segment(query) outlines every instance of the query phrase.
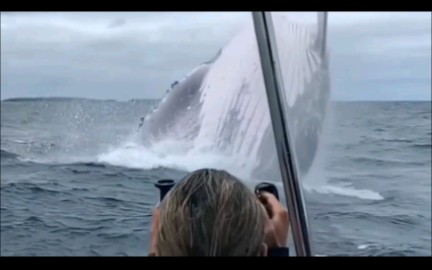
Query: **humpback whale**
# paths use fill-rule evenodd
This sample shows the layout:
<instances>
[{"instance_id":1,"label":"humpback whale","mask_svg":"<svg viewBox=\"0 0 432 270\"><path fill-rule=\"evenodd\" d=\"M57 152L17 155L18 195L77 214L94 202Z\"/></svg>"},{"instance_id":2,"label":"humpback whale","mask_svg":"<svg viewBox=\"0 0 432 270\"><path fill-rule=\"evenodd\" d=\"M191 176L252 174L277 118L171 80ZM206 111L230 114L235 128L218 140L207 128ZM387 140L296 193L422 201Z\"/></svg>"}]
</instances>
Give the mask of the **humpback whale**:
<instances>
[{"instance_id":1,"label":"humpback whale","mask_svg":"<svg viewBox=\"0 0 432 270\"><path fill-rule=\"evenodd\" d=\"M176 140L189 141L195 147L214 150L231 158L239 167L248 172L251 178L277 177L279 173L275 143L254 29L252 23L238 34L211 60L199 65L182 79L172 84L165 96L154 110L144 118L140 130L140 136L142 143L150 145L168 137ZM308 25L300 23L282 13L274 13L273 19L276 30L276 39L279 61L281 66L284 89L283 98L285 102L289 131L293 144L300 176L305 175L309 170L315 157L330 95L330 84L328 64L328 54L321 43L323 34L318 21L317 25Z\"/></svg>"}]
</instances>

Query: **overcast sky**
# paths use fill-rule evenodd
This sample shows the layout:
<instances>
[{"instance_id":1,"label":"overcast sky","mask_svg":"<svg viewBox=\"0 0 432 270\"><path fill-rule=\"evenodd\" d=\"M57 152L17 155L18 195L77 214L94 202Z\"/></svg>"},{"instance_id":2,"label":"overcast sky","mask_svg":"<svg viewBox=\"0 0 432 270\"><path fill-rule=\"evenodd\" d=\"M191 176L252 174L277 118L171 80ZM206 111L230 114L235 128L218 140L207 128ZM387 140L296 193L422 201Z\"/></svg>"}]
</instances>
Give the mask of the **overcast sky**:
<instances>
[{"instance_id":1,"label":"overcast sky","mask_svg":"<svg viewBox=\"0 0 432 270\"><path fill-rule=\"evenodd\" d=\"M51 13L1 13L1 98L37 96L68 96L124 100L135 98L160 98L172 82L181 78L198 64L211 58L246 24L251 22L250 13L153 13ZM333 99L356 100L431 100L431 13L329 13L329 41L333 79Z\"/></svg>"}]
</instances>

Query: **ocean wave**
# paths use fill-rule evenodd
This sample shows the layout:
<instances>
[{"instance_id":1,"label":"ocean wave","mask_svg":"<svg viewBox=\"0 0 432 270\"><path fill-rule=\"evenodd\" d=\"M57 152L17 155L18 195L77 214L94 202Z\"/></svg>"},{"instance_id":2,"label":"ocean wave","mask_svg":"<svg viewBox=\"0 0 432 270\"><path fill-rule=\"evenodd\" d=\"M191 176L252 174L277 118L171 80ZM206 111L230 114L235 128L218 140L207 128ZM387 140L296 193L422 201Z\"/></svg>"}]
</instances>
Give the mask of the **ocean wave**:
<instances>
[{"instance_id":1,"label":"ocean wave","mask_svg":"<svg viewBox=\"0 0 432 270\"><path fill-rule=\"evenodd\" d=\"M33 183L23 182L8 182L10 183L6 183L2 184L2 189L4 192L19 193L30 193L36 195L41 193L46 194L59 194L68 195L67 192L54 189L46 187L44 184Z\"/></svg>"},{"instance_id":2,"label":"ocean wave","mask_svg":"<svg viewBox=\"0 0 432 270\"><path fill-rule=\"evenodd\" d=\"M431 149L431 143L417 143L412 145L409 147L424 149Z\"/></svg>"},{"instance_id":3,"label":"ocean wave","mask_svg":"<svg viewBox=\"0 0 432 270\"><path fill-rule=\"evenodd\" d=\"M371 190L363 189L358 189L348 186L342 186L327 184L316 184L312 186L306 182L304 185L305 190L310 192L314 192L322 194L336 195L350 197L355 197L364 200L368 200L377 201L384 200L384 197L380 193Z\"/></svg>"},{"instance_id":4,"label":"ocean wave","mask_svg":"<svg viewBox=\"0 0 432 270\"><path fill-rule=\"evenodd\" d=\"M357 256L382 257L393 257L416 256L431 256L430 249L429 252L419 245L409 244L405 244L398 247L394 247L383 245L374 244L362 244L357 247L361 251L356 254Z\"/></svg>"},{"instance_id":5,"label":"ocean wave","mask_svg":"<svg viewBox=\"0 0 432 270\"><path fill-rule=\"evenodd\" d=\"M382 215L363 212L358 212L352 211L348 212L338 211L331 211L333 212L328 212L321 214L317 214L314 219L320 219L324 220L333 219L333 220L338 219L350 219L371 221L379 223L389 224L393 224L400 227L405 228L416 225L417 223L413 216L407 215Z\"/></svg>"},{"instance_id":6,"label":"ocean wave","mask_svg":"<svg viewBox=\"0 0 432 270\"><path fill-rule=\"evenodd\" d=\"M355 156L353 157L349 157L351 161L352 161L356 163L361 163L373 165L377 166L384 165L396 165L394 166L401 165L409 165L422 166L426 164L423 162L419 162L406 160L388 159L366 156Z\"/></svg>"},{"instance_id":7,"label":"ocean wave","mask_svg":"<svg viewBox=\"0 0 432 270\"><path fill-rule=\"evenodd\" d=\"M16 159L20 157L19 155L5 150L3 149L1 149L1 159Z\"/></svg>"},{"instance_id":8,"label":"ocean wave","mask_svg":"<svg viewBox=\"0 0 432 270\"><path fill-rule=\"evenodd\" d=\"M415 140L409 139L393 138L383 138L379 140L381 141L388 142L405 143L411 143L415 142Z\"/></svg>"}]
</instances>

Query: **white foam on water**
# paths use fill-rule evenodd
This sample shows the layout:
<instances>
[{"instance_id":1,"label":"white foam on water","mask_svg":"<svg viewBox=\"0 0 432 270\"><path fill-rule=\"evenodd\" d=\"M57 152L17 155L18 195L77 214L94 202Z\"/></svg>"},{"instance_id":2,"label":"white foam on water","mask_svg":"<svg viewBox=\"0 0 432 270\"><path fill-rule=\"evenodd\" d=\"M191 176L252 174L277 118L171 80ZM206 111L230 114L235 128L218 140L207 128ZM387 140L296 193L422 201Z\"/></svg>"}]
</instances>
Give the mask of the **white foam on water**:
<instances>
[{"instance_id":1,"label":"white foam on water","mask_svg":"<svg viewBox=\"0 0 432 270\"><path fill-rule=\"evenodd\" d=\"M189 142L181 141L170 139L166 139L153 144L151 147L146 147L134 142L127 142L116 148L110 149L104 153L100 154L97 158L97 162L105 163L117 166L121 166L129 168L147 169L147 170L159 168L168 168L186 171L191 171L203 168L207 168L224 169L238 176L247 178L251 172L245 167L239 169L239 163L232 158L219 153L211 149L207 149L203 146L193 145Z\"/></svg>"},{"instance_id":2,"label":"white foam on water","mask_svg":"<svg viewBox=\"0 0 432 270\"><path fill-rule=\"evenodd\" d=\"M203 168L213 168L226 170L241 178L246 182L251 182L270 181L267 179L251 179L252 167L244 165L233 157L219 153L213 148L207 147L204 145L192 145L190 142L180 141L172 139L166 139L154 144L150 147L145 147L136 142L130 141L124 143L118 147L110 149L97 157L97 162L105 163L117 166L142 169L170 168L185 171L191 171ZM326 173L321 170L319 164L315 164L312 169L311 173L304 179L303 186L306 192L314 192L323 194L354 197L366 200L384 200L383 196L375 191L364 189L358 189L353 187L351 183L342 183L332 184L324 175ZM280 187L282 183L278 183Z\"/></svg>"},{"instance_id":3,"label":"white foam on water","mask_svg":"<svg viewBox=\"0 0 432 270\"><path fill-rule=\"evenodd\" d=\"M323 194L339 195L341 196L356 197L360 199L369 200L382 200L385 198L382 196L377 192L371 190L363 189L358 189L351 187L347 187L335 185L332 185L328 184L320 186L310 186L306 184L304 186L307 191L311 192L315 192Z\"/></svg>"},{"instance_id":4,"label":"white foam on water","mask_svg":"<svg viewBox=\"0 0 432 270\"><path fill-rule=\"evenodd\" d=\"M360 245L359 244L358 249L360 249L360 250L368 248L370 245L366 244L362 244L364 245Z\"/></svg>"},{"instance_id":5,"label":"white foam on water","mask_svg":"<svg viewBox=\"0 0 432 270\"><path fill-rule=\"evenodd\" d=\"M319 148L315 161L310 171L303 181L303 187L306 191L310 192L314 192L322 194L334 195L350 197L354 197L365 200L383 200L384 198L381 194L375 191L366 189L359 189L353 186L353 183L349 182L341 182L335 183L331 181L329 175L333 173L325 168L325 163L327 159L327 150L324 146ZM326 129L330 128L327 121ZM325 141L325 133L323 138ZM347 178L349 179L349 175Z\"/></svg>"}]
</instances>

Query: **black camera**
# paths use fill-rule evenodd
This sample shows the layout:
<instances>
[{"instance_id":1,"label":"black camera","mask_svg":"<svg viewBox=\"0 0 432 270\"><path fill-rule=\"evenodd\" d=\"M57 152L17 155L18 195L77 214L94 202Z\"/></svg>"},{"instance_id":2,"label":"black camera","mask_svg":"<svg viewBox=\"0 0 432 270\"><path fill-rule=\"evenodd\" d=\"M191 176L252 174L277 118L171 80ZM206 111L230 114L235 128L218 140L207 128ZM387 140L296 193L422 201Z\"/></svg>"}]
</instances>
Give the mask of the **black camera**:
<instances>
[{"instance_id":1,"label":"black camera","mask_svg":"<svg viewBox=\"0 0 432 270\"><path fill-rule=\"evenodd\" d=\"M163 180L158 180L155 184L155 186L159 189L160 193L160 201L162 201L166 195L175 184L175 181L170 179L161 179ZM279 200L279 194L277 188L274 184L266 182L262 182L256 186L254 191L256 195L259 195L259 193L264 192L268 192L272 194Z\"/></svg>"},{"instance_id":2,"label":"black camera","mask_svg":"<svg viewBox=\"0 0 432 270\"><path fill-rule=\"evenodd\" d=\"M266 192L270 193L275 196L278 201L279 199L279 195L277 187L274 184L266 182L263 182L259 184L255 187L255 194L258 195L262 192Z\"/></svg>"},{"instance_id":3,"label":"black camera","mask_svg":"<svg viewBox=\"0 0 432 270\"><path fill-rule=\"evenodd\" d=\"M175 184L175 181L170 179L160 179L162 180L158 180L155 184L155 186L159 189L160 193L160 201L162 201L166 195Z\"/></svg>"}]
</instances>

